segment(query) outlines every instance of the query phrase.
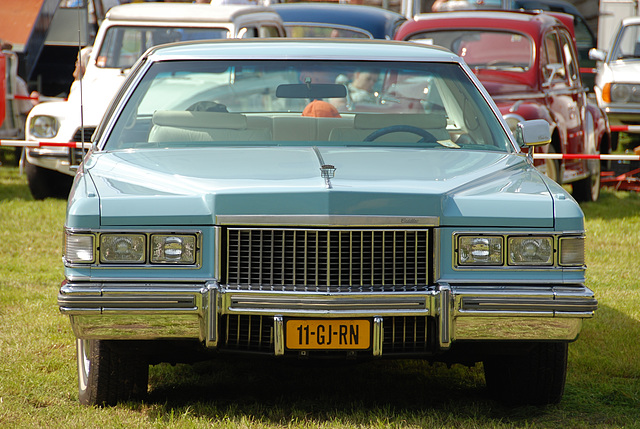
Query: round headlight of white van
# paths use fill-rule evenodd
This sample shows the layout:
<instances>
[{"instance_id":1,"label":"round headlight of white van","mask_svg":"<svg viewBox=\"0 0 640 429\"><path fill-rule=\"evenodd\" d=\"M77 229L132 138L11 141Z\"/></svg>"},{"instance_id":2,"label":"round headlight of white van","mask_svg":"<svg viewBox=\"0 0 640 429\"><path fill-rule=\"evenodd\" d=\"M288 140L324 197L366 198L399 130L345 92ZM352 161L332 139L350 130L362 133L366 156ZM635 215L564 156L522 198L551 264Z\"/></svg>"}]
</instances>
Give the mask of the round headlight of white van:
<instances>
[{"instance_id":1,"label":"round headlight of white van","mask_svg":"<svg viewBox=\"0 0 640 429\"><path fill-rule=\"evenodd\" d=\"M38 138L52 138L56 136L59 129L59 123L57 119L51 116L36 116L31 119L29 126L29 130L30 134Z\"/></svg>"}]
</instances>

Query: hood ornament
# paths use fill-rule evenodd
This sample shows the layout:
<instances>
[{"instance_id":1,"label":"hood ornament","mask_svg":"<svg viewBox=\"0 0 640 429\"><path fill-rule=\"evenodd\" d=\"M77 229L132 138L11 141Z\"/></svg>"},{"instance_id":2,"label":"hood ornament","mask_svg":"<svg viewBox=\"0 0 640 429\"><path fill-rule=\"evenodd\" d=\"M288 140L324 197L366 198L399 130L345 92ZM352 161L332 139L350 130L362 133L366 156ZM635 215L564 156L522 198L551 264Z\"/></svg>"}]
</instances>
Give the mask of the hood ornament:
<instances>
[{"instance_id":1,"label":"hood ornament","mask_svg":"<svg viewBox=\"0 0 640 429\"><path fill-rule=\"evenodd\" d=\"M324 178L326 187L329 189L332 189L331 180L335 175L336 167L333 165L328 164L324 164L320 166L321 173L321 177Z\"/></svg>"}]
</instances>

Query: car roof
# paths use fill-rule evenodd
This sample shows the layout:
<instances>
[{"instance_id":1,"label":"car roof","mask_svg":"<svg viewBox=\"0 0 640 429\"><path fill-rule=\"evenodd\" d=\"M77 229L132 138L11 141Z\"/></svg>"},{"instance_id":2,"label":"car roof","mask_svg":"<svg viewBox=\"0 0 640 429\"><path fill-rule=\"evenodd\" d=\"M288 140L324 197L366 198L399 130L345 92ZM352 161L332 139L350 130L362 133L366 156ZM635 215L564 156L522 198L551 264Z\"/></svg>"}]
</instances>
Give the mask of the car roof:
<instances>
[{"instance_id":1,"label":"car roof","mask_svg":"<svg viewBox=\"0 0 640 429\"><path fill-rule=\"evenodd\" d=\"M532 10L536 9L549 11L569 13L569 14L582 17L582 15L579 11L576 6L568 2L561 0L513 0L513 4L514 8L523 8L528 10Z\"/></svg>"},{"instance_id":2,"label":"car roof","mask_svg":"<svg viewBox=\"0 0 640 429\"><path fill-rule=\"evenodd\" d=\"M219 5L180 3L130 3L112 7L106 15L106 19L116 21L144 21L167 22L231 22L241 16L254 13L265 12L276 14L271 8L263 6L249 5Z\"/></svg>"},{"instance_id":3,"label":"car roof","mask_svg":"<svg viewBox=\"0 0 640 429\"><path fill-rule=\"evenodd\" d=\"M447 28L456 29L461 28L461 23L465 23L463 28L477 28L506 29L513 30L533 35L541 33L543 28L555 25L564 25L559 19L550 14L533 11L514 11L480 10L462 10L450 12L424 13L415 16L413 21L409 21L402 25L397 34L396 38L403 38L417 32L433 28Z\"/></svg>"},{"instance_id":4,"label":"car roof","mask_svg":"<svg viewBox=\"0 0 640 429\"><path fill-rule=\"evenodd\" d=\"M147 56L154 61L190 59L190 60L213 59L244 60L248 59L265 60L312 60L377 61L408 61L461 62L460 58L444 48L422 45L414 43L369 39L259 39L224 39L199 42L186 42L154 47L147 52Z\"/></svg>"},{"instance_id":5,"label":"car roof","mask_svg":"<svg viewBox=\"0 0 640 429\"><path fill-rule=\"evenodd\" d=\"M376 38L383 38L387 35L392 36L399 25L407 19L398 13L377 7L362 5L313 2L315 3L278 3L271 6L282 18L285 23L302 23L306 22L313 23L324 23L335 24L364 29Z\"/></svg>"}]
</instances>

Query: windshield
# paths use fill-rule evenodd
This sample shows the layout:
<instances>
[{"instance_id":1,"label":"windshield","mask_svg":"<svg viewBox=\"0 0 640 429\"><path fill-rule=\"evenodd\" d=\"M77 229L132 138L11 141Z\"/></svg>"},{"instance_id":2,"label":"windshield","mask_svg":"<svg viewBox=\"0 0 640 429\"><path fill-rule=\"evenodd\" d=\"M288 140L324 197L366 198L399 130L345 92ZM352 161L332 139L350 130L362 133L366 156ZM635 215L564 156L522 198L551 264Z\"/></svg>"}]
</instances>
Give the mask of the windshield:
<instances>
[{"instance_id":1,"label":"windshield","mask_svg":"<svg viewBox=\"0 0 640 429\"><path fill-rule=\"evenodd\" d=\"M174 147L230 144L298 144L327 145L352 144L406 146L509 151L512 147L498 119L478 89L457 64L431 63L390 63L339 61L283 61L171 61L154 63L147 71L123 109L106 143L106 149L142 147Z\"/></svg>"},{"instance_id":2,"label":"windshield","mask_svg":"<svg viewBox=\"0 0 640 429\"><path fill-rule=\"evenodd\" d=\"M640 25L630 25L625 27L624 27L612 55L613 60L628 59L634 58L636 59L640 59Z\"/></svg>"},{"instance_id":3,"label":"windshield","mask_svg":"<svg viewBox=\"0 0 640 429\"><path fill-rule=\"evenodd\" d=\"M225 28L198 28L158 27L142 26L138 27L130 26L112 26L107 30L96 61L96 66L103 68L130 68L141 55L150 47L166 43L192 40L219 39L228 38L229 31Z\"/></svg>"},{"instance_id":4,"label":"windshield","mask_svg":"<svg viewBox=\"0 0 640 429\"><path fill-rule=\"evenodd\" d=\"M526 71L532 66L534 56L533 41L528 37L519 33L500 31L466 30L446 30L442 31L432 31L413 35L409 40L416 42L445 47L463 58L471 68L482 68L520 72Z\"/></svg>"}]
</instances>

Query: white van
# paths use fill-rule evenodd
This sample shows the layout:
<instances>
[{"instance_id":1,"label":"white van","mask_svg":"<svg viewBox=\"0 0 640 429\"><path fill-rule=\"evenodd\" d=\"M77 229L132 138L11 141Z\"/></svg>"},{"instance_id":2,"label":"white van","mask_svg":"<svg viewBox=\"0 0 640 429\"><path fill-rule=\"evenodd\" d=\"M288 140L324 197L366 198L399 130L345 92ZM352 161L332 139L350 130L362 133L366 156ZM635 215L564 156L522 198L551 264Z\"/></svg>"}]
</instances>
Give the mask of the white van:
<instances>
[{"instance_id":1,"label":"white van","mask_svg":"<svg viewBox=\"0 0 640 429\"><path fill-rule=\"evenodd\" d=\"M161 44L189 40L266 37L284 37L286 33L280 16L269 7L250 5L217 5L181 3L133 3L112 7L98 30L80 86L78 81L73 83L67 100L41 103L31 110L26 123L26 140L46 142L88 142L111 100L123 82L131 66L149 47ZM51 197L66 198L82 154L80 149L74 150L61 147L41 147L27 150L24 165L31 193L36 200Z\"/></svg>"}]
</instances>

